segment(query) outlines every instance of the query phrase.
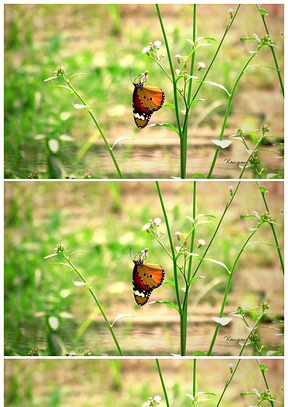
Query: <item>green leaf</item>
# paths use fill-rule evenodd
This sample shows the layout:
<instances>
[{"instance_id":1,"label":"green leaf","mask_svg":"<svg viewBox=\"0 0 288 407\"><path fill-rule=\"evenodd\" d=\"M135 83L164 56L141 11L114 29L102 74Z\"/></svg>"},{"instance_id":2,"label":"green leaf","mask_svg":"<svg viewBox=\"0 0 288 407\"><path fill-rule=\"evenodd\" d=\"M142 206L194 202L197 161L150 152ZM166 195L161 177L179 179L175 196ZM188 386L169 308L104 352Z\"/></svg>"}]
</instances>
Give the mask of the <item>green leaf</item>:
<instances>
[{"instance_id":1,"label":"green leaf","mask_svg":"<svg viewBox=\"0 0 288 407\"><path fill-rule=\"evenodd\" d=\"M224 326L230 323L232 319L233 318L227 317L222 318L216 317L211 318L217 323L221 324L220 325Z\"/></svg>"},{"instance_id":2,"label":"green leaf","mask_svg":"<svg viewBox=\"0 0 288 407\"><path fill-rule=\"evenodd\" d=\"M88 106L80 104L74 104L74 108L79 109L87 108Z\"/></svg>"},{"instance_id":3,"label":"green leaf","mask_svg":"<svg viewBox=\"0 0 288 407\"><path fill-rule=\"evenodd\" d=\"M219 261L217 261L213 259L209 259L203 258L204 261L208 261L219 265L225 268L228 272L230 275L230 271L227 266L223 263Z\"/></svg>"},{"instance_id":4,"label":"green leaf","mask_svg":"<svg viewBox=\"0 0 288 407\"><path fill-rule=\"evenodd\" d=\"M168 301L161 301L158 300L150 302L146 305L155 303L164 304L168 306L171 307L177 311L179 314L179 310L178 308L175 304Z\"/></svg>"},{"instance_id":5,"label":"green leaf","mask_svg":"<svg viewBox=\"0 0 288 407\"><path fill-rule=\"evenodd\" d=\"M197 350L199 351L194 351L192 354L192 356L206 356L207 354L203 351Z\"/></svg>"},{"instance_id":6,"label":"green leaf","mask_svg":"<svg viewBox=\"0 0 288 407\"><path fill-rule=\"evenodd\" d=\"M277 248L278 248L280 247L269 243L263 242L251 242L247 244L244 248L245 249L249 246L255 244L262 244L270 246Z\"/></svg>"},{"instance_id":7,"label":"green leaf","mask_svg":"<svg viewBox=\"0 0 288 407\"><path fill-rule=\"evenodd\" d=\"M133 140L136 138L132 137L118 137L115 141L112 147L112 151L114 147L119 143L125 140Z\"/></svg>"},{"instance_id":8,"label":"green leaf","mask_svg":"<svg viewBox=\"0 0 288 407\"><path fill-rule=\"evenodd\" d=\"M267 180L268 179L275 178L277 177L277 174L270 173L266 175Z\"/></svg>"},{"instance_id":9,"label":"green leaf","mask_svg":"<svg viewBox=\"0 0 288 407\"><path fill-rule=\"evenodd\" d=\"M259 364L259 369L260 367L261 371L265 371L267 368L267 366L263 364Z\"/></svg>"},{"instance_id":10,"label":"green leaf","mask_svg":"<svg viewBox=\"0 0 288 407\"><path fill-rule=\"evenodd\" d=\"M179 133L177 129L172 125L168 123L159 124L161 123L155 123L157 124L152 124L149 126L148 127L158 126L162 126L167 128L173 131L179 135Z\"/></svg>"},{"instance_id":11,"label":"green leaf","mask_svg":"<svg viewBox=\"0 0 288 407\"><path fill-rule=\"evenodd\" d=\"M247 395L258 395L254 392L246 392L244 393L240 393L241 397L243 397Z\"/></svg>"},{"instance_id":12,"label":"green leaf","mask_svg":"<svg viewBox=\"0 0 288 407\"><path fill-rule=\"evenodd\" d=\"M206 40L217 41L215 38L211 37L198 37L196 41L197 42L201 41L202 40Z\"/></svg>"},{"instance_id":13,"label":"green leaf","mask_svg":"<svg viewBox=\"0 0 288 407\"><path fill-rule=\"evenodd\" d=\"M173 104L166 104L162 107L167 107L175 109L175 105ZM178 110L180 113L185 114L185 110L184 113L179 107Z\"/></svg>"},{"instance_id":14,"label":"green leaf","mask_svg":"<svg viewBox=\"0 0 288 407\"><path fill-rule=\"evenodd\" d=\"M267 192L267 191L266 187L260 186L259 189L262 194L266 192Z\"/></svg>"},{"instance_id":15,"label":"green leaf","mask_svg":"<svg viewBox=\"0 0 288 407\"><path fill-rule=\"evenodd\" d=\"M133 314L118 314L115 318L112 324L110 325L112 326L118 321L121 319L131 317L135 317L135 315Z\"/></svg>"},{"instance_id":16,"label":"green leaf","mask_svg":"<svg viewBox=\"0 0 288 407\"><path fill-rule=\"evenodd\" d=\"M261 16L263 16L268 15L266 11L267 10L261 9L258 10Z\"/></svg>"},{"instance_id":17,"label":"green leaf","mask_svg":"<svg viewBox=\"0 0 288 407\"><path fill-rule=\"evenodd\" d=\"M81 253L85 253L83 252L87 253L89 251L87 250L77 250L72 252L71 251L70 257L74 255L74 254Z\"/></svg>"},{"instance_id":18,"label":"green leaf","mask_svg":"<svg viewBox=\"0 0 288 407\"><path fill-rule=\"evenodd\" d=\"M245 72L249 69L255 67L263 67L274 70L278 71L280 70L276 68L271 66L260 64L252 64L254 65L250 65L245 69L244 73Z\"/></svg>"},{"instance_id":19,"label":"green leaf","mask_svg":"<svg viewBox=\"0 0 288 407\"><path fill-rule=\"evenodd\" d=\"M214 82L206 81L201 81L204 83L210 84L210 85L218 87L224 90L228 95L229 96L231 96L227 89L222 85Z\"/></svg>"},{"instance_id":20,"label":"green leaf","mask_svg":"<svg viewBox=\"0 0 288 407\"><path fill-rule=\"evenodd\" d=\"M52 80L57 79L57 76L53 76L53 77L48 78L43 81L46 82Z\"/></svg>"},{"instance_id":21,"label":"green leaf","mask_svg":"<svg viewBox=\"0 0 288 407\"><path fill-rule=\"evenodd\" d=\"M254 37L241 37L240 40L241 41L243 42L249 40L256 40L256 38Z\"/></svg>"},{"instance_id":22,"label":"green leaf","mask_svg":"<svg viewBox=\"0 0 288 407\"><path fill-rule=\"evenodd\" d=\"M89 286L89 283L87 283L79 281L74 281L74 285L78 287L86 285L87 286Z\"/></svg>"},{"instance_id":23,"label":"green leaf","mask_svg":"<svg viewBox=\"0 0 288 407\"><path fill-rule=\"evenodd\" d=\"M49 255L43 258L46 259L57 256L59 254L55 253L50 255Z\"/></svg>"},{"instance_id":24,"label":"green leaf","mask_svg":"<svg viewBox=\"0 0 288 407\"><path fill-rule=\"evenodd\" d=\"M231 140L212 140L212 142L218 146L219 146L223 149L228 147L233 141Z\"/></svg>"},{"instance_id":25,"label":"green leaf","mask_svg":"<svg viewBox=\"0 0 288 407\"><path fill-rule=\"evenodd\" d=\"M197 178L207 178L207 176L201 173L197 173L195 174L190 178L194 178L192 179Z\"/></svg>"},{"instance_id":26,"label":"green leaf","mask_svg":"<svg viewBox=\"0 0 288 407\"><path fill-rule=\"evenodd\" d=\"M162 284L164 285L170 285L175 286L175 282L167 281Z\"/></svg>"},{"instance_id":27,"label":"green leaf","mask_svg":"<svg viewBox=\"0 0 288 407\"><path fill-rule=\"evenodd\" d=\"M249 214L251 215L240 215L241 220L242 219L247 218L254 217L258 218L257 217L256 215Z\"/></svg>"},{"instance_id":28,"label":"green leaf","mask_svg":"<svg viewBox=\"0 0 288 407\"><path fill-rule=\"evenodd\" d=\"M88 73L74 73L76 74L72 74L69 78L70 81L73 77L77 76L88 75Z\"/></svg>"}]
</instances>

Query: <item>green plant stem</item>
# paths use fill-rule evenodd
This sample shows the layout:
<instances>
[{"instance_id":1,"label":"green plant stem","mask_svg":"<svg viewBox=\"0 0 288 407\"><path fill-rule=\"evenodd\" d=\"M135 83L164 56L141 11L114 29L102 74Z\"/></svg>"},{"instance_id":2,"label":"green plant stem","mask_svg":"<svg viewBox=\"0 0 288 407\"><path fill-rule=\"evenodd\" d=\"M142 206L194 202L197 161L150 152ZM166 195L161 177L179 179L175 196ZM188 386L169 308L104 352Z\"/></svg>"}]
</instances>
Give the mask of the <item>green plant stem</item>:
<instances>
[{"instance_id":1,"label":"green plant stem","mask_svg":"<svg viewBox=\"0 0 288 407\"><path fill-rule=\"evenodd\" d=\"M275 229L273 223L269 222L274 238L275 243L277 250L281 266L283 274L284 276L284 264L279 245ZM265 197L265 193L261 193L264 203L265 207L267 212L270 213L268 205ZM260 186L259 182L255 181L259 188Z\"/></svg>"},{"instance_id":2,"label":"green plant stem","mask_svg":"<svg viewBox=\"0 0 288 407\"><path fill-rule=\"evenodd\" d=\"M206 70L201 82L200 81L199 85L194 94L191 102L190 103L195 100L196 97L204 83L209 72L218 54L226 36L228 33L235 19L241 5L242 4L239 4L233 16L228 24L222 37L214 55L207 69Z\"/></svg>"},{"instance_id":3,"label":"green plant stem","mask_svg":"<svg viewBox=\"0 0 288 407\"><path fill-rule=\"evenodd\" d=\"M173 242L170 229L167 215L165 207L160 188L159 183L160 182L156 181L156 185L162 209L163 214L165 221L169 240L170 246L173 262L173 268L175 287L175 292L177 300L178 309L181 316L181 304L179 291L179 287L177 271L177 261L173 244Z\"/></svg>"},{"instance_id":4,"label":"green plant stem","mask_svg":"<svg viewBox=\"0 0 288 407\"><path fill-rule=\"evenodd\" d=\"M120 178L123 179L123 176L117 162L112 149L109 144L98 122L92 112L90 108L86 103L84 100L78 93L72 85L70 81L66 79L63 74L62 78L73 92L79 99L86 108L93 121L98 129L103 140L112 159L117 171Z\"/></svg>"},{"instance_id":5,"label":"green plant stem","mask_svg":"<svg viewBox=\"0 0 288 407\"><path fill-rule=\"evenodd\" d=\"M258 52L262 46L258 46L255 52L250 57L245 64L241 71L236 80L229 98L222 126L219 138L219 141L222 141L227 122L231 107L234 95L238 84L247 67L252 60ZM221 146L217 146L211 165L207 178L211 178L216 162L219 153L220 147Z\"/></svg>"},{"instance_id":6,"label":"green plant stem","mask_svg":"<svg viewBox=\"0 0 288 407\"><path fill-rule=\"evenodd\" d=\"M227 380L227 381L223 390L216 406L217 407L219 406L225 393L231 382L237 370L240 363L241 359L238 359L236 365L231 374Z\"/></svg>"},{"instance_id":7,"label":"green plant stem","mask_svg":"<svg viewBox=\"0 0 288 407\"><path fill-rule=\"evenodd\" d=\"M222 214L220 219L212 236L212 237L209 242L206 249L205 250L192 276L193 279L196 275L209 250L218 232L224 218L229 208L233 201L236 194L241 183L241 181L238 181L238 182L231 197L230 197Z\"/></svg>"},{"instance_id":8,"label":"green plant stem","mask_svg":"<svg viewBox=\"0 0 288 407\"><path fill-rule=\"evenodd\" d=\"M196 375L197 371L196 366L197 368L197 359L194 359L193 362L193 391L192 389L193 393L192 394L195 400L196 392Z\"/></svg>"},{"instance_id":9,"label":"green plant stem","mask_svg":"<svg viewBox=\"0 0 288 407\"><path fill-rule=\"evenodd\" d=\"M188 266L185 290L181 314L180 315L180 324L181 346L181 356L185 356L186 354L187 333L188 313L188 303L191 280L192 260L192 256L190 256L188 262ZM193 207L192 209L194 222L196 217L196 181L194 181L193 186ZM195 227L193 227L191 237L190 249L190 253L193 253L194 244L195 236Z\"/></svg>"},{"instance_id":10,"label":"green plant stem","mask_svg":"<svg viewBox=\"0 0 288 407\"><path fill-rule=\"evenodd\" d=\"M156 360L156 363L159 375L161 382L162 387L165 398L166 404L167 407L169 407L169 401L168 396L165 385L161 369L159 362L159 360L158 359L154 359Z\"/></svg>"},{"instance_id":11,"label":"green plant stem","mask_svg":"<svg viewBox=\"0 0 288 407\"><path fill-rule=\"evenodd\" d=\"M220 312L219 314L219 318L223 317L224 310L227 300L231 284L235 269L236 265L237 264L240 257L249 241L259 228L259 224L258 224L255 230L253 230L243 244L238 254L237 255L229 275L228 281L227 282L225 291ZM220 323L217 323L213 337L207 355L210 356L212 352L216 339L220 327Z\"/></svg>"},{"instance_id":12,"label":"green plant stem","mask_svg":"<svg viewBox=\"0 0 288 407\"><path fill-rule=\"evenodd\" d=\"M185 116L183 126L181 143L180 150L180 156L181 174L181 178L186 178L187 156L188 131L188 122L189 110L192 88L192 77L189 81L187 100ZM194 45L196 40L196 4L194 4L193 9L193 29L192 38ZM193 52L191 59L190 72L190 76L193 76L194 68L195 56L195 52Z\"/></svg>"},{"instance_id":13,"label":"green plant stem","mask_svg":"<svg viewBox=\"0 0 288 407\"><path fill-rule=\"evenodd\" d=\"M120 356L124 356L121 349L119 344L112 327L108 320L104 311L102 307L95 294L91 288L89 284L81 273L73 264L67 256L63 253L62 253L69 265L78 275L86 285L91 294L99 309L112 336Z\"/></svg>"},{"instance_id":14,"label":"green plant stem","mask_svg":"<svg viewBox=\"0 0 288 407\"><path fill-rule=\"evenodd\" d=\"M232 25L240 7L239 4L233 16L228 24L217 49L207 69L206 70L202 80L196 90L191 101L192 83L192 79L190 79L189 84L187 101L182 133L183 133L183 144L182 148L181 153L185 159L183 166L183 168L185 164L185 175L186 173L187 150L188 136L188 122L191 105L193 101L194 101L204 82L219 52L224 40ZM194 5L193 22L193 41L195 44L196 38L196 5ZM190 76L193 76L194 62L194 58L195 52L193 55L193 59L191 63ZM181 163L183 161L181 158ZM184 173L184 168L182 170Z\"/></svg>"},{"instance_id":15,"label":"green plant stem","mask_svg":"<svg viewBox=\"0 0 288 407\"><path fill-rule=\"evenodd\" d=\"M177 87L176 83L174 70L170 51L168 41L165 30L160 11L159 5L155 4L160 24L165 43L168 58L170 67L171 75L173 83L173 91L174 95L175 111L177 124L180 138L182 138L180 121L179 114L178 104L177 93Z\"/></svg>"},{"instance_id":16,"label":"green plant stem","mask_svg":"<svg viewBox=\"0 0 288 407\"><path fill-rule=\"evenodd\" d=\"M265 375L265 371L260 368L260 361L259 363L258 359L255 359L260 369L265 385L267 390L270 392L270 388L269 387L268 382ZM269 400L270 403L272 407L274 407L274 404L272 400Z\"/></svg>"},{"instance_id":17,"label":"green plant stem","mask_svg":"<svg viewBox=\"0 0 288 407\"><path fill-rule=\"evenodd\" d=\"M280 71L273 45L272 47L271 45L270 47L274 61L274 62L276 68L279 81L283 97L284 99L284 86L280 72ZM263 15L260 13L266 32L270 37L269 31L265 20L265 15ZM260 8L258 4L255 4L259 11L260 9Z\"/></svg>"}]
</instances>

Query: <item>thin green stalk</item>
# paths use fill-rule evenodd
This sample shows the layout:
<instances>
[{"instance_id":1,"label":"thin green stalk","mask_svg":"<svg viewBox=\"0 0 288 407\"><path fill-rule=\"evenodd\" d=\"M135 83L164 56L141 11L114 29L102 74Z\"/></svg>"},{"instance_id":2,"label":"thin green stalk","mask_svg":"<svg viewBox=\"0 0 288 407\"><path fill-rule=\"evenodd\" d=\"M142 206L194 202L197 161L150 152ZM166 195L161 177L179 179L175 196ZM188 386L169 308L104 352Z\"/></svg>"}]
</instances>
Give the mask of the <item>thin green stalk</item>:
<instances>
[{"instance_id":1,"label":"thin green stalk","mask_svg":"<svg viewBox=\"0 0 288 407\"><path fill-rule=\"evenodd\" d=\"M196 392L196 374L197 370L196 367L197 363L197 359L194 359L193 362L193 387L192 394L195 400Z\"/></svg>"},{"instance_id":2,"label":"thin green stalk","mask_svg":"<svg viewBox=\"0 0 288 407\"><path fill-rule=\"evenodd\" d=\"M257 149L262 140L261 136L254 148L243 167L239 176L239 180L237 185L229 201L228 202L220 219L213 235L208 244L206 249L203 254L193 274L192 279L197 274L198 270L203 262L208 251L209 250L212 243L215 238L218 231L226 213L230 206L234 198L241 183L241 180L247 165L250 159L253 155L254 153Z\"/></svg>"},{"instance_id":3,"label":"thin green stalk","mask_svg":"<svg viewBox=\"0 0 288 407\"><path fill-rule=\"evenodd\" d=\"M276 68L279 81L283 97L284 99L284 86L280 72L280 71L273 45L272 47L271 45L270 47L274 61L274 62ZM270 36L269 32L265 19L265 15L263 15L260 13L265 29L267 34ZM258 4L255 4L259 11L260 9L260 8Z\"/></svg>"},{"instance_id":4,"label":"thin green stalk","mask_svg":"<svg viewBox=\"0 0 288 407\"><path fill-rule=\"evenodd\" d=\"M73 92L79 99L86 108L88 112L95 124L98 129L103 140L107 148L115 166L119 176L122 180L124 178L119 167L115 157L113 151L108 142L98 122L92 112L90 108L86 103L84 100L78 93L72 85L71 82L62 75L63 80L66 82L69 87Z\"/></svg>"},{"instance_id":5,"label":"thin green stalk","mask_svg":"<svg viewBox=\"0 0 288 407\"><path fill-rule=\"evenodd\" d=\"M229 277L227 282L225 291L220 312L219 314L219 318L223 318L224 308L225 308L232 280L236 265L237 264L240 257L249 241L259 228L260 224L258 224L256 228L250 234L243 244L240 250L237 255L229 275ZM220 327L220 323L217 323L213 337L207 354L209 356L211 355L216 339Z\"/></svg>"},{"instance_id":6,"label":"thin green stalk","mask_svg":"<svg viewBox=\"0 0 288 407\"><path fill-rule=\"evenodd\" d=\"M180 152L181 158L181 178L186 178L187 156L188 129L188 122L189 110L192 88L192 78L190 78L189 82L187 99L185 116L182 133L183 137L181 141L181 148ZM192 38L194 45L196 40L196 4L194 4L193 9L193 31ZM194 51L191 58L190 71L190 76L193 76L194 69L195 55Z\"/></svg>"},{"instance_id":7,"label":"thin green stalk","mask_svg":"<svg viewBox=\"0 0 288 407\"><path fill-rule=\"evenodd\" d=\"M268 382L265 375L265 371L260 368L260 361L259 363L258 359L255 359L260 369L265 385L267 390L270 392L270 388L269 387ZM274 404L272 400L269 400L270 403L272 407L274 407Z\"/></svg>"},{"instance_id":8,"label":"thin green stalk","mask_svg":"<svg viewBox=\"0 0 288 407\"><path fill-rule=\"evenodd\" d=\"M196 218L196 199L197 191L196 189L197 185L196 181L194 181L193 186L193 201L192 216L195 221ZM187 280L189 283L191 279L192 265L192 260L193 262L192 256L189 257L188 268L187 276ZM190 253L193 253L194 248L195 232L195 228L194 228L192 233L190 247Z\"/></svg>"},{"instance_id":9,"label":"thin green stalk","mask_svg":"<svg viewBox=\"0 0 288 407\"><path fill-rule=\"evenodd\" d=\"M180 324L181 346L181 355L185 357L186 351L187 335L188 305L189 293L191 281L192 260L192 256L190 256L188 262L188 266L185 291L182 308L182 312L180 316ZM196 181L194 181L193 186L194 186L193 191L193 218L195 221L196 215ZM190 253L193 253L194 244L195 236L195 226L192 230L191 240L190 247Z\"/></svg>"},{"instance_id":10,"label":"thin green stalk","mask_svg":"<svg viewBox=\"0 0 288 407\"><path fill-rule=\"evenodd\" d=\"M169 407L169 401L168 396L165 385L161 369L159 362L159 360L158 359L154 359L156 360L156 363L158 371L160 378L163 391L165 397L166 405L168 407Z\"/></svg>"},{"instance_id":11,"label":"thin green stalk","mask_svg":"<svg viewBox=\"0 0 288 407\"><path fill-rule=\"evenodd\" d=\"M91 294L99 309L105 321L107 326L109 329L114 341L120 355L120 356L124 356L121 349L114 332L112 327L108 320L104 311L101 305L89 284L81 273L73 264L67 256L63 253L62 253L64 257L70 266L78 275L86 285Z\"/></svg>"},{"instance_id":12,"label":"thin green stalk","mask_svg":"<svg viewBox=\"0 0 288 407\"><path fill-rule=\"evenodd\" d=\"M238 359L238 360L235 367L232 372L228 379L220 397L216 406L217 407L219 406L225 393L231 382L237 370L240 363L241 359Z\"/></svg>"},{"instance_id":13,"label":"thin green stalk","mask_svg":"<svg viewBox=\"0 0 288 407\"><path fill-rule=\"evenodd\" d=\"M179 114L178 104L177 93L177 88L174 70L171 56L168 41L165 30L160 11L159 6L158 4L155 4L160 24L165 43L168 58L169 62L170 68L173 84L174 101L175 105L175 111L178 129L180 138L182 138L180 121Z\"/></svg>"},{"instance_id":14,"label":"thin green stalk","mask_svg":"<svg viewBox=\"0 0 288 407\"><path fill-rule=\"evenodd\" d=\"M273 223L271 223L269 222L273 234L276 247L281 265L282 271L284 276L284 264L279 245L275 229ZM261 193L264 203L265 207L267 212L270 213L268 205L265 197L265 193ZM255 181L259 188L260 186L259 182Z\"/></svg>"},{"instance_id":15,"label":"thin green stalk","mask_svg":"<svg viewBox=\"0 0 288 407\"><path fill-rule=\"evenodd\" d=\"M156 180L156 185L162 209L163 214L165 221L169 240L171 252L173 260L173 269L175 286L175 290L177 301L178 309L181 316L181 304L179 291L179 287L177 271L177 262L171 234L167 215L159 184L158 180L157 182Z\"/></svg>"},{"instance_id":16,"label":"thin green stalk","mask_svg":"<svg viewBox=\"0 0 288 407\"><path fill-rule=\"evenodd\" d=\"M214 55L211 62L206 70L202 80L199 84L191 101L192 83L192 79L190 79L189 83L186 111L184 119L183 127L182 132L186 139L186 143L183 142L183 146L186 145L186 151L187 152L183 151L183 155L185 155L187 161L187 154L188 132L188 125L189 113L191 106L192 102L194 101L204 82L218 54L226 36L230 29L239 10L240 5L238 5L236 10L227 26ZM196 26L196 7L194 7L194 11L193 18L194 19L193 26L193 40L195 44L196 38L196 27L194 31L194 27ZM194 60L191 64L190 76L193 76ZM186 168L186 162L185 165Z\"/></svg>"},{"instance_id":17,"label":"thin green stalk","mask_svg":"<svg viewBox=\"0 0 288 407\"><path fill-rule=\"evenodd\" d=\"M195 269L194 274L193 272L192 278L194 278L197 273L209 250L216 236L224 218L229 208L233 201L236 194L241 183L239 180L236 186L232 195L228 201L224 210L219 221L213 234L198 264Z\"/></svg>"},{"instance_id":18,"label":"thin green stalk","mask_svg":"<svg viewBox=\"0 0 288 407\"><path fill-rule=\"evenodd\" d=\"M219 138L220 142L223 138L224 133L226 126L232 103L234 94L235 94L236 88L241 78L245 71L245 70L249 64L258 52L262 45L258 46L255 52L250 57L242 69L236 80L231 93L229 96L228 104L227 105L225 114L221 130ZM216 162L219 153L220 147L221 146L217 146L212 162L207 178L211 178Z\"/></svg>"}]
</instances>

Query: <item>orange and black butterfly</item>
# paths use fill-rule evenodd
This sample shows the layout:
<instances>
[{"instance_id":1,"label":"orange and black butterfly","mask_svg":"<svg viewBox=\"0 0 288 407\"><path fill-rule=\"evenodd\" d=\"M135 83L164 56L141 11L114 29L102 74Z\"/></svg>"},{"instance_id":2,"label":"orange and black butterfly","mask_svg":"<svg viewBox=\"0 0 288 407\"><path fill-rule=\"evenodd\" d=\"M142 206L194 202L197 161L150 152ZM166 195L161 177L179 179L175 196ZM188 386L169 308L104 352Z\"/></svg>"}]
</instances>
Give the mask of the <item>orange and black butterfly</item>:
<instances>
[{"instance_id":1,"label":"orange and black butterfly","mask_svg":"<svg viewBox=\"0 0 288 407\"><path fill-rule=\"evenodd\" d=\"M143 258L139 257L136 261L136 259L133 260L134 264L133 275L133 292L135 300L138 305L142 306L146 304L153 290L159 287L163 282L165 275L164 269L159 265L145 262Z\"/></svg>"},{"instance_id":2,"label":"orange and black butterfly","mask_svg":"<svg viewBox=\"0 0 288 407\"><path fill-rule=\"evenodd\" d=\"M133 112L134 120L138 128L142 129L147 125L151 117L152 113L160 109L163 105L165 98L164 92L158 87L148 86L150 85L143 85L148 75L144 74L142 76L143 79L138 81L133 82L134 87L133 98Z\"/></svg>"}]
</instances>

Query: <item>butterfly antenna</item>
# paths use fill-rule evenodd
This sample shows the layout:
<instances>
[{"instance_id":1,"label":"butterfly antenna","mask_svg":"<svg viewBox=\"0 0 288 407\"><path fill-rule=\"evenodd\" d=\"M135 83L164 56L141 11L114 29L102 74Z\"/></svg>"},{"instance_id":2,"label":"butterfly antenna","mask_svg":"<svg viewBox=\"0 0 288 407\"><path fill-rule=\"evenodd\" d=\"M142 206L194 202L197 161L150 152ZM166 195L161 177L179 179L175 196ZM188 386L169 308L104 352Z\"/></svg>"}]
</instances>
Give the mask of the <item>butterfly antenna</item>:
<instances>
[{"instance_id":1,"label":"butterfly antenna","mask_svg":"<svg viewBox=\"0 0 288 407\"><path fill-rule=\"evenodd\" d=\"M131 82L133 83L132 76L132 70L130 70L129 74ZM130 248L130 250L131 250L131 249Z\"/></svg>"},{"instance_id":2,"label":"butterfly antenna","mask_svg":"<svg viewBox=\"0 0 288 407\"><path fill-rule=\"evenodd\" d=\"M133 261L132 254L132 249L131 247L129 251L131 260Z\"/></svg>"}]
</instances>

